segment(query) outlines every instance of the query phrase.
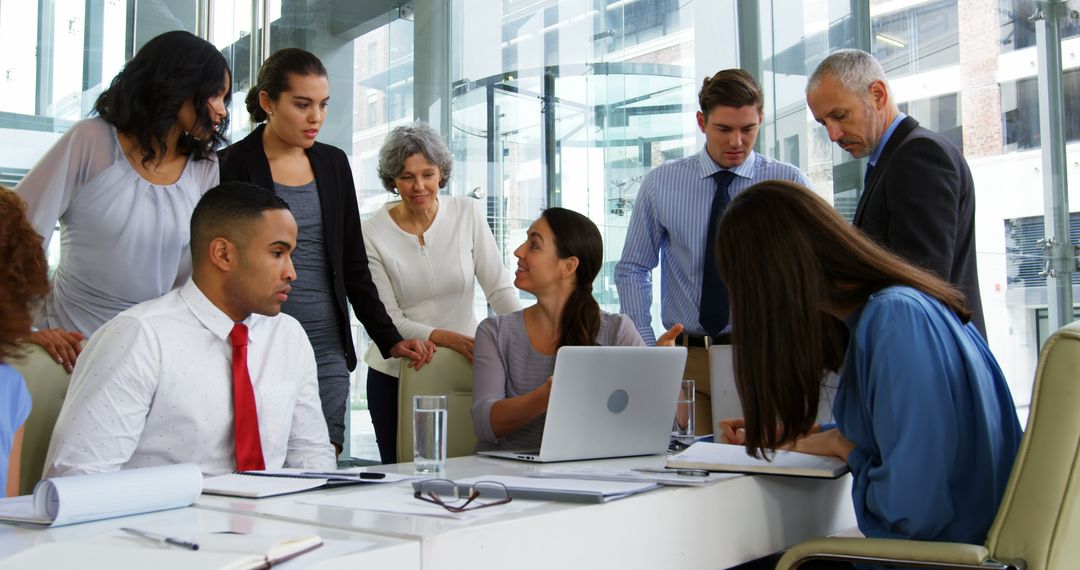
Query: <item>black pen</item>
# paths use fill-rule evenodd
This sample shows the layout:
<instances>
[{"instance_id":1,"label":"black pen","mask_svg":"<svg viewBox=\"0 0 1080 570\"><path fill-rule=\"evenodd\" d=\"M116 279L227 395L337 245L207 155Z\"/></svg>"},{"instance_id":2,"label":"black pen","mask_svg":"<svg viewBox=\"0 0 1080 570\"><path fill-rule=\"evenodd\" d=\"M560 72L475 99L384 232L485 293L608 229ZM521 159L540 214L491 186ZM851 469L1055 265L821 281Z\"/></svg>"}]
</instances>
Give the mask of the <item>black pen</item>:
<instances>
[{"instance_id":1,"label":"black pen","mask_svg":"<svg viewBox=\"0 0 1080 570\"><path fill-rule=\"evenodd\" d=\"M645 473L666 474L671 474L683 476L708 477L710 473L708 470L701 469L679 468L634 468L633 471Z\"/></svg>"},{"instance_id":2,"label":"black pen","mask_svg":"<svg viewBox=\"0 0 1080 570\"><path fill-rule=\"evenodd\" d=\"M199 545L193 542L152 532L126 527L121 527L120 530L137 536L143 538L161 543L168 544L192 550L199 550Z\"/></svg>"},{"instance_id":3,"label":"black pen","mask_svg":"<svg viewBox=\"0 0 1080 570\"><path fill-rule=\"evenodd\" d=\"M307 472L306 475L310 475L327 477L346 478L354 478L373 480L383 479L386 477L386 473L377 472Z\"/></svg>"}]
</instances>

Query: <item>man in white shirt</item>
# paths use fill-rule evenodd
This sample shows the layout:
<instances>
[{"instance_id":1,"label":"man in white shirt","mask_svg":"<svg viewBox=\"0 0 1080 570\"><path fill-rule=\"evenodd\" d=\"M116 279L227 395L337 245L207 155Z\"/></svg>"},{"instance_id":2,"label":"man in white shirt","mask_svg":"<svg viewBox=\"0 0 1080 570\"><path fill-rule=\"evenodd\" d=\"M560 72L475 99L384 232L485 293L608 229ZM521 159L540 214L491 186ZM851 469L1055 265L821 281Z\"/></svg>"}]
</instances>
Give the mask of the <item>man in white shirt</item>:
<instances>
[{"instance_id":1,"label":"man in white shirt","mask_svg":"<svg viewBox=\"0 0 1080 570\"><path fill-rule=\"evenodd\" d=\"M193 277L182 287L123 312L98 330L80 357L53 434L45 466L46 477L188 462L197 464L206 476L255 468L297 467L329 470L336 465L319 400L315 354L299 322L280 312L295 275L290 255L296 244L297 226L285 202L266 189L234 181L207 191L193 212L191 226Z\"/></svg>"}]
</instances>

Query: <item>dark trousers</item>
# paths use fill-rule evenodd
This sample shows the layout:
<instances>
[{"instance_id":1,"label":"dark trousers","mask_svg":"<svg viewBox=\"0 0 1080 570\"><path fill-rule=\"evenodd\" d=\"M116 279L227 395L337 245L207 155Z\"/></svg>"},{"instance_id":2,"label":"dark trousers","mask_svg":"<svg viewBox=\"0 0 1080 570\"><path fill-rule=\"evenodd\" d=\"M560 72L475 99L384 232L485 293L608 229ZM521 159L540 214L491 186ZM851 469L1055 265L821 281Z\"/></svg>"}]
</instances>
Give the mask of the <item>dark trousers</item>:
<instances>
[{"instance_id":1,"label":"dark trousers","mask_svg":"<svg viewBox=\"0 0 1080 570\"><path fill-rule=\"evenodd\" d=\"M367 379L367 394L368 406L375 433L382 464L390 464L397 463L397 452L396 448L398 415L398 378L385 374L369 367Z\"/></svg>"}]
</instances>

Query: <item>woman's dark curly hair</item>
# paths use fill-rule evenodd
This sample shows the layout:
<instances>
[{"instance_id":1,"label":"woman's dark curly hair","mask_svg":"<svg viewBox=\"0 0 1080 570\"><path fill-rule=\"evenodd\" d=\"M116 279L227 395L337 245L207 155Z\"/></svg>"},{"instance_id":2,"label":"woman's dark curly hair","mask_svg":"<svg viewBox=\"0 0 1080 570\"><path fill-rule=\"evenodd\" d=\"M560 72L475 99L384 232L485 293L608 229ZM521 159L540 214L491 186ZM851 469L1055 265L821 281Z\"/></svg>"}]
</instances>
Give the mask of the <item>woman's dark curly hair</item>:
<instances>
[{"instance_id":1,"label":"woman's dark curly hair","mask_svg":"<svg viewBox=\"0 0 1080 570\"><path fill-rule=\"evenodd\" d=\"M208 100L225 90L225 107L229 106L231 99L231 74L226 59L214 45L186 31L172 31L159 35L147 42L123 68L96 100L93 110L96 114L116 127L119 131L134 137L139 145L144 166L159 157L156 149L166 150L166 139L177 120L179 111L185 102L192 100L199 125L212 136L201 140L185 132L178 144L179 152L199 160L210 157L215 149L225 146L228 116L215 128L207 109Z\"/></svg>"},{"instance_id":2,"label":"woman's dark curly hair","mask_svg":"<svg viewBox=\"0 0 1080 570\"><path fill-rule=\"evenodd\" d=\"M0 363L15 352L17 341L29 333L31 326L31 308L44 299L49 290L47 267L42 238L28 222L24 203L17 194L0 185L0 283L4 283L0 290Z\"/></svg>"}]
</instances>

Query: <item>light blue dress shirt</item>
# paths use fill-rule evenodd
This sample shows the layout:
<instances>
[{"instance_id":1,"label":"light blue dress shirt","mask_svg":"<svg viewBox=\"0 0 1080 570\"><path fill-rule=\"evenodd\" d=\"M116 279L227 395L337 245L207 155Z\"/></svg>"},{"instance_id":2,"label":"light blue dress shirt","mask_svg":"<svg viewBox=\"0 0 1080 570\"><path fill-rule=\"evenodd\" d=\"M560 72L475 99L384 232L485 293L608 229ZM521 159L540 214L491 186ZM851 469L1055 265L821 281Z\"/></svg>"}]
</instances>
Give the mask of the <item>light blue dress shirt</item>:
<instances>
[{"instance_id":1,"label":"light blue dress shirt","mask_svg":"<svg viewBox=\"0 0 1080 570\"><path fill-rule=\"evenodd\" d=\"M717 188L713 174L723 169L703 150L693 155L664 163L650 172L643 180L632 214L621 258L615 269L615 280L620 300L620 312L631 317L643 339L650 345L655 345L655 334L651 324L652 284L651 272L661 261L661 318L665 329L682 322L688 334L703 335L704 330L699 321L705 242L711 203ZM751 152L743 163L732 170L736 175L728 189L729 199L758 182L774 179L788 180L811 188L809 179L797 167Z\"/></svg>"},{"instance_id":2,"label":"light blue dress shirt","mask_svg":"<svg viewBox=\"0 0 1080 570\"><path fill-rule=\"evenodd\" d=\"M868 158L868 162L869 166L873 167L880 157L885 146L902 120L908 116L904 113L900 112L889 125L883 134L877 146Z\"/></svg>"},{"instance_id":3,"label":"light blue dress shirt","mask_svg":"<svg viewBox=\"0 0 1080 570\"><path fill-rule=\"evenodd\" d=\"M873 294L858 313L847 319L851 334L833 411L841 434L856 446L847 458L853 475L852 498L860 531L867 536L983 544L1004 492L1022 435L1006 380L987 345L972 323L964 325L943 303L909 287L894 286Z\"/></svg>"},{"instance_id":4,"label":"light blue dress shirt","mask_svg":"<svg viewBox=\"0 0 1080 570\"><path fill-rule=\"evenodd\" d=\"M14 368L5 364L0 364L0 402L3 402L3 408L0 412L0 497L6 487L9 463L15 434L28 417L31 409L31 398L23 378Z\"/></svg>"}]
</instances>

